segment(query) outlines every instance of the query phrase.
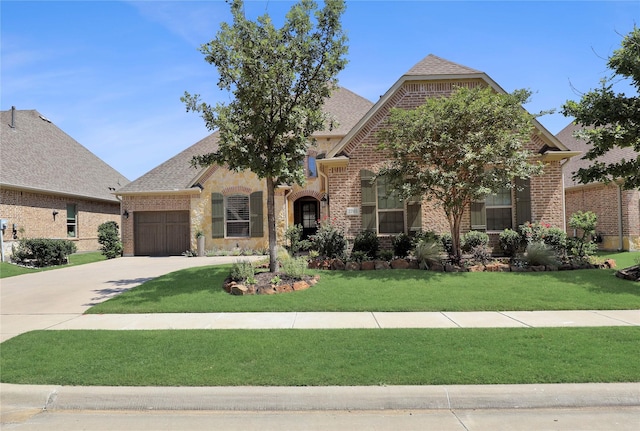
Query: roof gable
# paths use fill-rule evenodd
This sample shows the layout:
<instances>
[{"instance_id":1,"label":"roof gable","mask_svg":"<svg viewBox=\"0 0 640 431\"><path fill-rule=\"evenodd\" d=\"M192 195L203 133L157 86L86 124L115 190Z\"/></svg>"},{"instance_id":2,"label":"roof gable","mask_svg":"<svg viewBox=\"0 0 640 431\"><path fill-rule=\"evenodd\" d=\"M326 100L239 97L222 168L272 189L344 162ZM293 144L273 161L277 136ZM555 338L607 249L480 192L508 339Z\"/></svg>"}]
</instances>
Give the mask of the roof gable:
<instances>
[{"instance_id":1,"label":"roof gable","mask_svg":"<svg viewBox=\"0 0 640 431\"><path fill-rule=\"evenodd\" d=\"M112 192L129 182L126 178L60 129L36 110L9 110L0 112L1 122L0 126L1 140L0 183L4 186L51 193L71 195L93 199L118 202Z\"/></svg>"},{"instance_id":2,"label":"roof gable","mask_svg":"<svg viewBox=\"0 0 640 431\"><path fill-rule=\"evenodd\" d=\"M375 104L368 112L341 141L327 153L327 158L332 158L347 152L349 148L353 148L361 137L366 135L372 129L374 124L385 118L390 108L394 106L397 101L401 99L405 84L414 81L441 81L462 80L466 83L473 79L482 81L499 93L507 93L485 73L441 58L432 54L429 54L405 73ZM534 126L547 146L562 151L568 150L560 141L535 119L533 119Z\"/></svg>"}]
</instances>

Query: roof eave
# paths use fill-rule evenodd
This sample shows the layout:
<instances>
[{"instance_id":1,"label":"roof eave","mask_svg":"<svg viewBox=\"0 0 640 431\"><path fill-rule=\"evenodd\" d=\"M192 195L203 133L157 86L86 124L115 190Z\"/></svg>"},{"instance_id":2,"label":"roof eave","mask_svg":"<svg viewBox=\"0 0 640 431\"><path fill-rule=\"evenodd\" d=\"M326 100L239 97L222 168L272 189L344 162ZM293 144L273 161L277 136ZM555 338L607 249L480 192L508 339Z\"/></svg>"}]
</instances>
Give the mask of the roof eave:
<instances>
[{"instance_id":1,"label":"roof eave","mask_svg":"<svg viewBox=\"0 0 640 431\"><path fill-rule=\"evenodd\" d=\"M571 158L582 154L580 151L545 151L541 156L542 161L558 161Z\"/></svg>"},{"instance_id":2,"label":"roof eave","mask_svg":"<svg viewBox=\"0 0 640 431\"><path fill-rule=\"evenodd\" d=\"M106 202L111 203L118 203L117 198L111 199L104 197L100 197L69 192L60 191L41 188L32 187L28 186L18 185L7 183L0 183L0 187L3 188L16 190L29 192L49 194L57 196L63 196L79 198L90 200ZM115 194L114 192L109 194Z\"/></svg>"},{"instance_id":3,"label":"roof eave","mask_svg":"<svg viewBox=\"0 0 640 431\"><path fill-rule=\"evenodd\" d=\"M195 195L200 194L202 190L198 187L192 187L190 188L181 189L163 190L156 190L134 191L118 191L114 192L115 195L123 197L126 196L162 195Z\"/></svg>"}]
</instances>

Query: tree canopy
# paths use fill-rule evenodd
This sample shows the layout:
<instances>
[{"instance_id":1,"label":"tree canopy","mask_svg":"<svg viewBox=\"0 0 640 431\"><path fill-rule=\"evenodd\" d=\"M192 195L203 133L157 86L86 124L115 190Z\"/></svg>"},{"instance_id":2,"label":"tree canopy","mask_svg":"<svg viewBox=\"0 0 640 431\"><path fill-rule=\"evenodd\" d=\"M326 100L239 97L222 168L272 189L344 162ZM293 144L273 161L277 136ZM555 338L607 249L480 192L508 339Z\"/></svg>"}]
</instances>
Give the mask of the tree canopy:
<instances>
[{"instance_id":1,"label":"tree canopy","mask_svg":"<svg viewBox=\"0 0 640 431\"><path fill-rule=\"evenodd\" d=\"M623 38L621 47L613 53L608 60L607 65L612 72L611 76L602 79L600 87L583 94L579 101L567 101L563 107L563 115L575 117L575 123L583 127L576 132L576 137L585 140L591 147L582 158L593 162L588 168L580 168L573 177L584 185L591 182L609 182L620 178L625 189L640 188L640 99L638 95L640 88L640 29L635 28ZM607 163L597 160L601 156L616 148L632 148L638 155L634 158ZM614 86L619 80L628 81L635 90L635 95L627 95L615 92Z\"/></svg>"},{"instance_id":2,"label":"tree canopy","mask_svg":"<svg viewBox=\"0 0 640 431\"><path fill-rule=\"evenodd\" d=\"M541 171L541 166L531 161L532 154L526 149L526 144L530 141L533 130L532 116L521 107L529 100L530 92L525 90L517 90L510 94L496 93L491 87L479 87L473 88L459 87L448 97L428 98L424 104L412 110L392 109L387 126L378 135L381 149L391 151L391 162L377 173L386 176L403 197L420 196L441 205L448 219L451 230L455 258L460 258L460 229L464 211L473 202L506 187L513 187L513 179L517 177L525 179Z\"/></svg>"},{"instance_id":3,"label":"tree canopy","mask_svg":"<svg viewBox=\"0 0 640 431\"><path fill-rule=\"evenodd\" d=\"M236 171L250 170L267 183L267 200L271 270L277 270L274 195L277 184L303 184L305 180L303 165L311 134L325 127L325 115L321 108L337 83L336 75L346 66L346 37L342 30L341 17L345 9L344 0L325 0L322 10L311 0L302 0L290 8L283 26L277 30L268 14L261 15L255 22L245 18L243 0L232 0L231 5L233 24L223 23L215 39L201 46L206 61L216 66L220 75L218 87L233 94L233 100L227 104L219 103L213 106L200 101L200 96L186 93L181 99L186 105L188 111L200 112L209 130L219 129L219 144L215 152L194 157L191 163L202 166L220 164Z\"/></svg>"}]
</instances>

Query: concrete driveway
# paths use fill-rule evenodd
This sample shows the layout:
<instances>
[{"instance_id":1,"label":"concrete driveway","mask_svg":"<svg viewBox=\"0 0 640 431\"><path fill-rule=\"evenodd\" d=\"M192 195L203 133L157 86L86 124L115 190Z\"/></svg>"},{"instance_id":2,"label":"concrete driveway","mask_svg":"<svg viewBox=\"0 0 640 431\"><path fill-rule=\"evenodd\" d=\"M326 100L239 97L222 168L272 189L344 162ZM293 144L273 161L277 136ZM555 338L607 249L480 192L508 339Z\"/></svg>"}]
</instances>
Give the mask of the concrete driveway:
<instances>
[{"instance_id":1,"label":"concrete driveway","mask_svg":"<svg viewBox=\"0 0 640 431\"><path fill-rule=\"evenodd\" d=\"M0 343L21 333L39 329L44 329L77 317L93 306L146 281L171 272L192 267L230 263L243 259L258 259L262 257L230 257L200 257L196 258L176 257L129 257L6 278L0 281Z\"/></svg>"}]
</instances>

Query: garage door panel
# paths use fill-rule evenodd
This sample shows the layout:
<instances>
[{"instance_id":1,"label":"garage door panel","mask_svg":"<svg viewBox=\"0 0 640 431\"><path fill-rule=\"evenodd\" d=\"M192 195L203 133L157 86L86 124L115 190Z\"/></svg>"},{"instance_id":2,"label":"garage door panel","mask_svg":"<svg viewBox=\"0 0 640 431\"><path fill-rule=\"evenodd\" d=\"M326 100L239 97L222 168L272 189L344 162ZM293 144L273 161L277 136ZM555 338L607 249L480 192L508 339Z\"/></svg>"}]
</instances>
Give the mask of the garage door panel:
<instances>
[{"instance_id":1,"label":"garage door panel","mask_svg":"<svg viewBox=\"0 0 640 431\"><path fill-rule=\"evenodd\" d=\"M134 233L135 255L148 256L160 256L179 255L190 248L190 236L189 211L158 211L154 212L134 212Z\"/></svg>"}]
</instances>

